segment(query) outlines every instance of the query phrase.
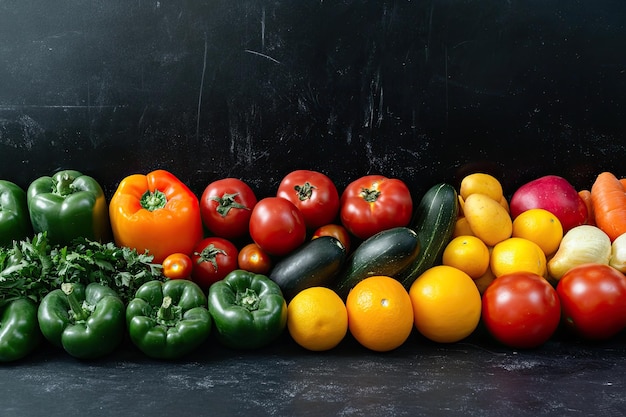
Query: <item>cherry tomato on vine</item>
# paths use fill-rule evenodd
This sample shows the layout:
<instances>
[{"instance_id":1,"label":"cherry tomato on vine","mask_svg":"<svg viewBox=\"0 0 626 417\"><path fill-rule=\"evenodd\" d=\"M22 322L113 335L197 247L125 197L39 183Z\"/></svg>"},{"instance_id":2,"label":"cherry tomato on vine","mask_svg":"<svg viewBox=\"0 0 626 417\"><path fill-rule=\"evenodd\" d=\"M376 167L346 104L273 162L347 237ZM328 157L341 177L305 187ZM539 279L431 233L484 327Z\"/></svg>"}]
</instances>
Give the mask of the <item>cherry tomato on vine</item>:
<instances>
[{"instance_id":1,"label":"cherry tomato on vine","mask_svg":"<svg viewBox=\"0 0 626 417\"><path fill-rule=\"evenodd\" d=\"M255 193L246 183L239 179L235 178L225 178L210 183L204 190L200 200L200 210L203 223L206 228L211 231L214 235L228 239L232 239L240 237L244 235L248 232L249 222L251 212L257 201Z\"/></svg>"},{"instance_id":2,"label":"cherry tomato on vine","mask_svg":"<svg viewBox=\"0 0 626 417\"><path fill-rule=\"evenodd\" d=\"M238 268L238 249L233 243L226 239L219 237L207 237L200 241L196 246L191 257L193 269L192 272L192 280L198 284L202 289L207 290L213 283L222 279L229 273Z\"/></svg>"},{"instance_id":3,"label":"cherry tomato on vine","mask_svg":"<svg viewBox=\"0 0 626 417\"><path fill-rule=\"evenodd\" d=\"M556 291L549 282L537 274L525 272L516 272L500 276L487 287L482 296L482 320L489 333L497 340L503 344L514 348L532 348L537 347L547 342L557 329L561 319L560 301Z\"/></svg>"},{"instance_id":4,"label":"cherry tomato on vine","mask_svg":"<svg viewBox=\"0 0 626 417\"><path fill-rule=\"evenodd\" d=\"M191 258L187 254L181 253L174 253L167 256L162 263L163 271L164 276L170 279L190 279L191 277L193 267Z\"/></svg>"},{"instance_id":5,"label":"cherry tomato on vine","mask_svg":"<svg viewBox=\"0 0 626 417\"><path fill-rule=\"evenodd\" d=\"M303 216L299 209L292 203L288 200L280 197L267 197L260 200L255 206L251 215L249 232L254 242L268 254L280 256L285 255L302 244L306 238L306 228Z\"/></svg>"},{"instance_id":6,"label":"cherry tomato on vine","mask_svg":"<svg viewBox=\"0 0 626 417\"><path fill-rule=\"evenodd\" d=\"M322 236L330 236L335 238L340 241L343 245L347 253L349 253L351 240L349 233L346 228L341 225L333 224L326 224L316 229L312 236L313 239Z\"/></svg>"},{"instance_id":7,"label":"cherry tomato on vine","mask_svg":"<svg viewBox=\"0 0 626 417\"><path fill-rule=\"evenodd\" d=\"M329 177L322 173L316 171L306 170L296 170L286 175L278 186L277 196L291 201L301 211L308 229L313 230L325 224L331 223L337 216L339 209L339 195L336 186Z\"/></svg>"},{"instance_id":8,"label":"cherry tomato on vine","mask_svg":"<svg viewBox=\"0 0 626 417\"><path fill-rule=\"evenodd\" d=\"M239 268L251 272L265 275L271 270L271 259L269 255L255 243L246 244L239 252L238 257L238 262Z\"/></svg>"},{"instance_id":9,"label":"cherry tomato on vine","mask_svg":"<svg viewBox=\"0 0 626 417\"><path fill-rule=\"evenodd\" d=\"M413 205L410 191L405 183L401 180L378 175L367 175L356 180L348 185L342 194L340 202L340 215L341 221L348 231L359 238L366 239L383 230L395 227L408 225L412 216Z\"/></svg>"},{"instance_id":10,"label":"cherry tomato on vine","mask_svg":"<svg viewBox=\"0 0 626 417\"><path fill-rule=\"evenodd\" d=\"M626 276L611 266L603 264L585 264L574 267L564 274L558 282L556 289L562 305L562 316L565 326L584 339L593 340L606 340L614 336L626 327Z\"/></svg>"}]
</instances>

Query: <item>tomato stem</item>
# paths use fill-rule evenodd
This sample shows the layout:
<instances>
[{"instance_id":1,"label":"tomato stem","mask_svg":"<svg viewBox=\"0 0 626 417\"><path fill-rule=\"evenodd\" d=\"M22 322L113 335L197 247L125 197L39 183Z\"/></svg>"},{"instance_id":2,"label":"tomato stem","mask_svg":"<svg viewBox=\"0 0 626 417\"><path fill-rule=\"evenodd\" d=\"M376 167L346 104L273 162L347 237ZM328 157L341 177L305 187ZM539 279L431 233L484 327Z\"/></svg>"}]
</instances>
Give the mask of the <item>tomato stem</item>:
<instances>
[{"instance_id":1,"label":"tomato stem","mask_svg":"<svg viewBox=\"0 0 626 417\"><path fill-rule=\"evenodd\" d=\"M235 199L240 193L234 193L228 194L226 193L221 196L223 197L214 196L209 199L215 201L218 203L216 210L222 217L226 217L231 209L234 208L249 210L246 206L235 201Z\"/></svg>"},{"instance_id":2,"label":"tomato stem","mask_svg":"<svg viewBox=\"0 0 626 417\"><path fill-rule=\"evenodd\" d=\"M376 201L377 199L380 195L380 191L374 189L362 188L360 194L362 198L366 201L371 203Z\"/></svg>"},{"instance_id":3,"label":"tomato stem","mask_svg":"<svg viewBox=\"0 0 626 417\"><path fill-rule=\"evenodd\" d=\"M208 246L203 249L200 253L194 251L194 255L199 256L197 263L199 264L203 262L210 262L213 266L216 271L218 270L218 266L216 258L218 254L222 254L227 256L227 252L217 247L213 244L209 244Z\"/></svg>"},{"instance_id":4,"label":"tomato stem","mask_svg":"<svg viewBox=\"0 0 626 417\"><path fill-rule=\"evenodd\" d=\"M304 201L310 199L312 196L313 190L317 188L308 182L306 182L302 185L295 185L294 188L297 194L300 201Z\"/></svg>"}]
</instances>

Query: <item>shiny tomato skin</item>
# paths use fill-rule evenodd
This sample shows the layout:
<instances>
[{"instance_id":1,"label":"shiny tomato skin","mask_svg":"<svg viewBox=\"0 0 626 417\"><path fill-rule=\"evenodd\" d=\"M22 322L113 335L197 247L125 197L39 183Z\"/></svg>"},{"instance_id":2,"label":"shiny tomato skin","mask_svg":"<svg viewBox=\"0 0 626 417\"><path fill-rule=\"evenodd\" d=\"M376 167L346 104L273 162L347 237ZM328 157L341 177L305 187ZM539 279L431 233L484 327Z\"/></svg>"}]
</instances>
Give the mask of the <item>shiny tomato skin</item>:
<instances>
[{"instance_id":1,"label":"shiny tomato skin","mask_svg":"<svg viewBox=\"0 0 626 417\"><path fill-rule=\"evenodd\" d=\"M412 216L413 204L410 191L405 183L401 180L380 175L368 175L355 180L346 187L342 194L340 201L340 218L343 225L353 235L361 239L366 239L379 232L390 228L408 225Z\"/></svg>"},{"instance_id":2,"label":"shiny tomato skin","mask_svg":"<svg viewBox=\"0 0 626 417\"><path fill-rule=\"evenodd\" d=\"M282 256L287 254L302 244L306 238L306 226L301 211L292 203L286 199L278 197L265 197L256 204L251 214L249 233L254 242L269 255Z\"/></svg>"},{"instance_id":3,"label":"shiny tomato skin","mask_svg":"<svg viewBox=\"0 0 626 417\"><path fill-rule=\"evenodd\" d=\"M337 216L339 209L339 194L335 185L329 177L320 172L309 170L297 170L291 172L285 176L279 185L277 192L277 196L287 199L293 203L301 212L304 218L307 229L314 230L323 225L333 222Z\"/></svg>"},{"instance_id":4,"label":"shiny tomato skin","mask_svg":"<svg viewBox=\"0 0 626 417\"><path fill-rule=\"evenodd\" d=\"M271 257L255 243L249 243L242 248L239 252L238 261L239 268L253 273L265 275L270 271L272 264Z\"/></svg>"},{"instance_id":5,"label":"shiny tomato skin","mask_svg":"<svg viewBox=\"0 0 626 417\"><path fill-rule=\"evenodd\" d=\"M626 276L611 266L603 264L585 264L574 267L564 274L558 282L556 289L561 301L562 309L562 319L566 327L570 329L573 333L587 340L605 340L610 339L626 327Z\"/></svg>"},{"instance_id":6,"label":"shiny tomato skin","mask_svg":"<svg viewBox=\"0 0 626 417\"><path fill-rule=\"evenodd\" d=\"M191 257L184 253L174 253L167 256L162 263L163 273L164 276L170 279L190 279L193 270Z\"/></svg>"},{"instance_id":7,"label":"shiny tomato skin","mask_svg":"<svg viewBox=\"0 0 626 417\"><path fill-rule=\"evenodd\" d=\"M204 190L200 200L200 208L202 220L205 227L214 235L228 239L233 239L241 237L248 233L249 223L251 212L257 202L257 198L251 187L241 180L236 178L224 178L210 183Z\"/></svg>"},{"instance_id":8,"label":"shiny tomato skin","mask_svg":"<svg viewBox=\"0 0 626 417\"><path fill-rule=\"evenodd\" d=\"M335 238L340 241L343 245L347 253L349 253L350 249L351 242L350 235L346 228L341 225L333 224L327 224L322 226L315 230L312 236L313 239L323 236L330 236Z\"/></svg>"},{"instance_id":9,"label":"shiny tomato skin","mask_svg":"<svg viewBox=\"0 0 626 417\"><path fill-rule=\"evenodd\" d=\"M203 239L195 247L191 257L193 269L191 277L194 282L200 286L203 290L207 290L213 283L222 279L229 273L238 268L238 249L232 242L224 238L211 236Z\"/></svg>"},{"instance_id":10,"label":"shiny tomato skin","mask_svg":"<svg viewBox=\"0 0 626 417\"><path fill-rule=\"evenodd\" d=\"M509 347L524 349L535 348L545 343L556 331L560 322L561 314L559 297L551 284L541 276L532 273L522 272L516 272L500 276L487 287L482 297L482 320L488 332L499 342Z\"/></svg>"}]
</instances>

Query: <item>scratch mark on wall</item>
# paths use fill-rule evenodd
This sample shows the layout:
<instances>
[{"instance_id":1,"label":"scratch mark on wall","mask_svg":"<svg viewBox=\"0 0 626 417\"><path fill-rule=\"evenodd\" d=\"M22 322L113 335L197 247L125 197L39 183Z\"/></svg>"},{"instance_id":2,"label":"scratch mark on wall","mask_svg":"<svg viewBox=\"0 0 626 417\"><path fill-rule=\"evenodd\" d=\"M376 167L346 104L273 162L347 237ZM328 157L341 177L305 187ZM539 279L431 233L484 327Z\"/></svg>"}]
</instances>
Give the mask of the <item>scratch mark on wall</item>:
<instances>
[{"instance_id":1,"label":"scratch mark on wall","mask_svg":"<svg viewBox=\"0 0 626 417\"><path fill-rule=\"evenodd\" d=\"M4 105L0 105L0 111L20 111L26 109L54 109L69 110L76 109L80 110L89 109L95 109L95 110L112 108L114 109L121 108L125 108L129 106L126 104L96 105L66 105L62 104L52 105L29 105L19 104L15 105L9 104Z\"/></svg>"},{"instance_id":2,"label":"scratch mark on wall","mask_svg":"<svg viewBox=\"0 0 626 417\"><path fill-rule=\"evenodd\" d=\"M382 123L383 119L383 88L384 87L380 86L379 103L378 117L377 122L377 126L380 127Z\"/></svg>"},{"instance_id":3,"label":"scratch mark on wall","mask_svg":"<svg viewBox=\"0 0 626 417\"><path fill-rule=\"evenodd\" d=\"M445 78L444 82L445 94L445 122L446 128L448 127L449 113L449 99L448 82L449 78L448 71L448 54L447 45L444 48L444 74Z\"/></svg>"},{"instance_id":4,"label":"scratch mark on wall","mask_svg":"<svg viewBox=\"0 0 626 417\"><path fill-rule=\"evenodd\" d=\"M264 52L265 48L265 30L266 14L265 7L262 8L261 25L261 41L262 49Z\"/></svg>"},{"instance_id":5,"label":"scratch mark on wall","mask_svg":"<svg viewBox=\"0 0 626 417\"><path fill-rule=\"evenodd\" d=\"M202 98L204 86L205 77L207 64L207 59L208 45L206 33L205 32L204 45L203 66L202 68L200 86L198 96L197 110L196 121L196 140L199 140L200 122L201 111L202 103Z\"/></svg>"},{"instance_id":6,"label":"scratch mark on wall","mask_svg":"<svg viewBox=\"0 0 626 417\"><path fill-rule=\"evenodd\" d=\"M143 110L138 122L138 129L141 130L141 127L148 108L148 105L146 105Z\"/></svg>"},{"instance_id":7,"label":"scratch mark on wall","mask_svg":"<svg viewBox=\"0 0 626 417\"><path fill-rule=\"evenodd\" d=\"M245 52L260 56L267 59L272 61L278 64L281 64L281 62L265 54L255 51L247 49L246 48Z\"/></svg>"},{"instance_id":8,"label":"scratch mark on wall","mask_svg":"<svg viewBox=\"0 0 626 417\"><path fill-rule=\"evenodd\" d=\"M426 40L426 44L424 49L425 53L425 62L429 62L429 53L431 41L432 37L431 38L432 33L433 21L434 8L434 4L432 4L430 10L428 24L427 35Z\"/></svg>"}]
</instances>

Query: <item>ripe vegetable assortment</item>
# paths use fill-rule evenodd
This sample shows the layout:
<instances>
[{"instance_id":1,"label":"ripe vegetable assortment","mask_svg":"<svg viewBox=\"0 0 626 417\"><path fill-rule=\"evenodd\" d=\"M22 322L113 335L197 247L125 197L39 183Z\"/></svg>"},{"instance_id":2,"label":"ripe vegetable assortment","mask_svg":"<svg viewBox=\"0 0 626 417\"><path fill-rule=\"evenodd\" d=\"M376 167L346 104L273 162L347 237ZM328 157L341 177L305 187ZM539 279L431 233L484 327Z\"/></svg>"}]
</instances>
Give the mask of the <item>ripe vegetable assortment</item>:
<instances>
[{"instance_id":1,"label":"ripe vegetable assortment","mask_svg":"<svg viewBox=\"0 0 626 417\"><path fill-rule=\"evenodd\" d=\"M70 169L35 179L25 191L8 179L0 180L0 363L26 359L35 349L55 347L82 361L112 354L127 338L134 348L153 359L169 360L181 358L208 343L219 343L230 349L250 350L266 347L288 332L299 347L315 351L333 349L348 333L367 350L389 351L408 341L407 332L417 332L434 343L449 344L466 339L482 327L491 341L513 349L538 349L561 330L573 337L598 342L609 340L626 328L626 177L602 171L588 188L577 190L564 177L548 175L506 191L498 179L486 172L473 172L454 183L432 183L421 196L414 194L403 180L376 174L361 176L340 191L326 173L300 169L283 176L274 195L258 197L244 180L228 177L208 183L199 197L171 172L161 170L124 177L108 203L97 180ZM326 306L337 314L320 314Z\"/></svg>"}]
</instances>

